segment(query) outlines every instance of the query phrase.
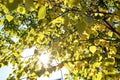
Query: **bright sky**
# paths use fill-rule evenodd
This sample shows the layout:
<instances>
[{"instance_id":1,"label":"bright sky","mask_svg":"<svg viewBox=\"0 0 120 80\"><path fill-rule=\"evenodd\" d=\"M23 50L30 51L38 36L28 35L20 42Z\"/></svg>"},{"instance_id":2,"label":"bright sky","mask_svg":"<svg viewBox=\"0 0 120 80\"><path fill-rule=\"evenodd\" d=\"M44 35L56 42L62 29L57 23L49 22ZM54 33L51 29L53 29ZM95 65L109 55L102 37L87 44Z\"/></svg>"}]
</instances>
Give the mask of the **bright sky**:
<instances>
[{"instance_id":1,"label":"bright sky","mask_svg":"<svg viewBox=\"0 0 120 80\"><path fill-rule=\"evenodd\" d=\"M1 30L1 29L4 27L0 25L0 32Z\"/></svg>"},{"instance_id":2,"label":"bright sky","mask_svg":"<svg viewBox=\"0 0 120 80\"><path fill-rule=\"evenodd\" d=\"M6 80L6 79L12 71L12 66L10 65L6 66L5 66L1 68L0 69L0 80Z\"/></svg>"},{"instance_id":3,"label":"bright sky","mask_svg":"<svg viewBox=\"0 0 120 80\"><path fill-rule=\"evenodd\" d=\"M62 68L60 72L60 70L52 73L49 78L47 77L42 76L39 78L37 79L40 80L53 80L58 79L62 77L61 72L62 70L62 74L64 74L68 73L67 69L66 68ZM8 76L12 71L12 66L10 65L8 66L6 66L2 68L0 68L0 80L6 80L6 79ZM22 56L25 57L29 56L34 54L35 47L31 47L33 48L26 49L23 51ZM49 60L49 59L48 55L42 55L42 58L40 59L43 63L45 59L45 63L47 63L46 59L47 60ZM44 58L43 59L43 57L44 57ZM63 75L63 77L64 77L64 76ZM25 79L24 78L24 80L25 80Z\"/></svg>"},{"instance_id":4,"label":"bright sky","mask_svg":"<svg viewBox=\"0 0 120 80\"><path fill-rule=\"evenodd\" d=\"M6 79L12 71L12 66L10 65L6 66L5 66L1 68L0 69L0 80L6 80ZM0 32L1 30L3 27L4 26L0 26Z\"/></svg>"}]
</instances>

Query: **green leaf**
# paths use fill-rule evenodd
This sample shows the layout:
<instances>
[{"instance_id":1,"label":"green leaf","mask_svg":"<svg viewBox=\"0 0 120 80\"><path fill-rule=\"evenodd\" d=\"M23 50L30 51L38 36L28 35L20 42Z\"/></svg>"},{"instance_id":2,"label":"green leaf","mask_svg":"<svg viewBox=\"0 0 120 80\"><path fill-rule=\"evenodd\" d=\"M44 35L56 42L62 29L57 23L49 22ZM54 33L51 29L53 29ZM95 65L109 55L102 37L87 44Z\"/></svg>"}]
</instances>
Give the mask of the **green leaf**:
<instances>
[{"instance_id":1,"label":"green leaf","mask_svg":"<svg viewBox=\"0 0 120 80\"><path fill-rule=\"evenodd\" d=\"M6 61L3 62L4 65L8 65L8 62Z\"/></svg>"},{"instance_id":2,"label":"green leaf","mask_svg":"<svg viewBox=\"0 0 120 80\"><path fill-rule=\"evenodd\" d=\"M90 26L94 24L95 22L94 18L90 16L86 16L82 17L86 19L84 19L88 26Z\"/></svg>"},{"instance_id":3,"label":"green leaf","mask_svg":"<svg viewBox=\"0 0 120 80\"><path fill-rule=\"evenodd\" d=\"M80 20L76 25L77 30L79 33L83 33L85 30L87 26L86 22L84 20Z\"/></svg>"},{"instance_id":4,"label":"green leaf","mask_svg":"<svg viewBox=\"0 0 120 80\"><path fill-rule=\"evenodd\" d=\"M95 62L98 56L97 54L93 54L95 55L93 56L92 57L89 61L89 63L91 63ZM96 68L98 66L97 64Z\"/></svg>"},{"instance_id":5,"label":"green leaf","mask_svg":"<svg viewBox=\"0 0 120 80\"><path fill-rule=\"evenodd\" d=\"M45 6L41 6L38 11L38 20L44 19L46 15L46 7Z\"/></svg>"},{"instance_id":6,"label":"green leaf","mask_svg":"<svg viewBox=\"0 0 120 80\"><path fill-rule=\"evenodd\" d=\"M118 53L115 57L119 59L120 59L120 55Z\"/></svg>"},{"instance_id":7,"label":"green leaf","mask_svg":"<svg viewBox=\"0 0 120 80\"><path fill-rule=\"evenodd\" d=\"M22 3L23 0L7 0L7 2L6 6L10 11L16 9L20 3Z\"/></svg>"},{"instance_id":8,"label":"green leaf","mask_svg":"<svg viewBox=\"0 0 120 80\"><path fill-rule=\"evenodd\" d=\"M80 0L68 0L68 6L71 8L77 5L78 5L79 1Z\"/></svg>"}]
</instances>

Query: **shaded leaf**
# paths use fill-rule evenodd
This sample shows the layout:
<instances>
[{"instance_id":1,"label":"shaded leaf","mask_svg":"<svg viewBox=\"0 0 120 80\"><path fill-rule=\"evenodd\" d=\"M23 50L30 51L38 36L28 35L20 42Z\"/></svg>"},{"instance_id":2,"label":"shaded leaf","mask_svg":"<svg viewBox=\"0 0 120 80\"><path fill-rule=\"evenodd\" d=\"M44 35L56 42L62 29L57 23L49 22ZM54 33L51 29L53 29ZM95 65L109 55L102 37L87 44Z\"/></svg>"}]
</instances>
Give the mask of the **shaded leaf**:
<instances>
[{"instance_id":1,"label":"shaded leaf","mask_svg":"<svg viewBox=\"0 0 120 80\"><path fill-rule=\"evenodd\" d=\"M36 71L36 74L39 78L42 74L43 76L44 71L45 73L45 68L40 69L42 70Z\"/></svg>"},{"instance_id":2,"label":"shaded leaf","mask_svg":"<svg viewBox=\"0 0 120 80\"><path fill-rule=\"evenodd\" d=\"M60 69L64 66L63 63L59 63L61 64L58 64L58 69Z\"/></svg>"},{"instance_id":3,"label":"shaded leaf","mask_svg":"<svg viewBox=\"0 0 120 80\"><path fill-rule=\"evenodd\" d=\"M20 3L22 3L23 0L7 0L7 2L6 6L10 11L16 9Z\"/></svg>"},{"instance_id":4,"label":"shaded leaf","mask_svg":"<svg viewBox=\"0 0 120 80\"><path fill-rule=\"evenodd\" d=\"M4 66L5 65L8 65L8 62L7 61L3 61Z\"/></svg>"},{"instance_id":5,"label":"shaded leaf","mask_svg":"<svg viewBox=\"0 0 120 80\"><path fill-rule=\"evenodd\" d=\"M25 0L25 7L27 11L31 11L30 10L33 6L33 0Z\"/></svg>"}]
</instances>

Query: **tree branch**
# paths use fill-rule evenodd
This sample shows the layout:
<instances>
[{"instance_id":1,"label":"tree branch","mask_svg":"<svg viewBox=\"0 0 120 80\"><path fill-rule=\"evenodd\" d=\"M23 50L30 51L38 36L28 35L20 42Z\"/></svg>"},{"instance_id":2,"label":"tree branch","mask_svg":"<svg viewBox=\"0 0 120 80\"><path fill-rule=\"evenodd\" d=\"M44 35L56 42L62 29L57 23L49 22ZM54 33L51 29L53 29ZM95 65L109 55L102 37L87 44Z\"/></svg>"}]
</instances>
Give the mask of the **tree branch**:
<instances>
[{"instance_id":1,"label":"tree branch","mask_svg":"<svg viewBox=\"0 0 120 80\"><path fill-rule=\"evenodd\" d=\"M118 16L118 15L114 13L110 13L106 11L107 12L103 11L95 11L91 10L86 12L91 13L101 13L105 15L114 15Z\"/></svg>"},{"instance_id":2,"label":"tree branch","mask_svg":"<svg viewBox=\"0 0 120 80\"><path fill-rule=\"evenodd\" d=\"M98 36L99 38L104 40L109 41L120 42L120 39L111 40L113 39L107 39L99 35Z\"/></svg>"},{"instance_id":3,"label":"tree branch","mask_svg":"<svg viewBox=\"0 0 120 80\"><path fill-rule=\"evenodd\" d=\"M104 17L103 21L107 24L106 25L107 28L115 33L120 36L120 33L115 30Z\"/></svg>"}]
</instances>

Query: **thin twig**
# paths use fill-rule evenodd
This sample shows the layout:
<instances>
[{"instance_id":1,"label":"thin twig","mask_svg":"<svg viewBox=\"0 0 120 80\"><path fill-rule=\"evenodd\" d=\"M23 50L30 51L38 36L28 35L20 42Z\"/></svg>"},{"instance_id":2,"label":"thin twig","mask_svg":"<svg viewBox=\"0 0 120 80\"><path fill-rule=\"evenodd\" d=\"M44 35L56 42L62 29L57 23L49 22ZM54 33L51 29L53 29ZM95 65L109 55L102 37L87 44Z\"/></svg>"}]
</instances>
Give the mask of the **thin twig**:
<instances>
[{"instance_id":1,"label":"thin twig","mask_svg":"<svg viewBox=\"0 0 120 80\"><path fill-rule=\"evenodd\" d=\"M103 19L103 20L106 24L106 26L107 28L115 33L120 36L120 33L115 30L108 22L108 21L105 20L107 19Z\"/></svg>"}]
</instances>

